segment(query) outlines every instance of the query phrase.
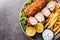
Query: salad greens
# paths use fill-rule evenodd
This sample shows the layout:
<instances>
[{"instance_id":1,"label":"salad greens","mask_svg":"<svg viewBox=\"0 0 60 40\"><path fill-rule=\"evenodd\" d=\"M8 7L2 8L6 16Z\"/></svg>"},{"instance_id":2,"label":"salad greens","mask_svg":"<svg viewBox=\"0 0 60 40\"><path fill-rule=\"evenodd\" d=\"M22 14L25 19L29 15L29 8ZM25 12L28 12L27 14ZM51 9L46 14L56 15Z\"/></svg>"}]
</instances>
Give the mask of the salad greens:
<instances>
[{"instance_id":1,"label":"salad greens","mask_svg":"<svg viewBox=\"0 0 60 40\"><path fill-rule=\"evenodd\" d=\"M27 17L24 12L24 9L34 1L35 0L27 0L27 2L24 6L21 12L20 21L24 30L25 30L27 26L28 26L26 22L27 18Z\"/></svg>"},{"instance_id":2,"label":"salad greens","mask_svg":"<svg viewBox=\"0 0 60 40\"><path fill-rule=\"evenodd\" d=\"M23 29L26 29L27 25L26 20L27 18L24 12L21 12L20 21L22 25Z\"/></svg>"},{"instance_id":3,"label":"salad greens","mask_svg":"<svg viewBox=\"0 0 60 40\"><path fill-rule=\"evenodd\" d=\"M27 5L29 5L33 2L35 1L33 0L27 0L26 6Z\"/></svg>"},{"instance_id":4,"label":"salad greens","mask_svg":"<svg viewBox=\"0 0 60 40\"><path fill-rule=\"evenodd\" d=\"M49 3L51 0L48 0Z\"/></svg>"}]
</instances>

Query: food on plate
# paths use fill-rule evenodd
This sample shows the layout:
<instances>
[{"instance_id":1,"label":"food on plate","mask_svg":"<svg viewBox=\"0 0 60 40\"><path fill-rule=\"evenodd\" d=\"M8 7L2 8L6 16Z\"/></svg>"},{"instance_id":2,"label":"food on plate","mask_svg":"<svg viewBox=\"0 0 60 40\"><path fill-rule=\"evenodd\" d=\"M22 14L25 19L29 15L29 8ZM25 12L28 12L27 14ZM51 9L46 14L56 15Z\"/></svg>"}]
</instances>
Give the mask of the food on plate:
<instances>
[{"instance_id":1,"label":"food on plate","mask_svg":"<svg viewBox=\"0 0 60 40\"><path fill-rule=\"evenodd\" d=\"M60 31L60 25L57 25L56 28L55 26L53 30L55 35L57 35Z\"/></svg>"},{"instance_id":2,"label":"food on plate","mask_svg":"<svg viewBox=\"0 0 60 40\"><path fill-rule=\"evenodd\" d=\"M59 23L60 21L57 20L60 18L59 15L59 11L60 13L59 8L57 12L57 9L54 10L56 10L55 13L54 13L50 16L51 20L49 19L51 21L47 21L49 22L48 26L49 24L48 28L52 29L50 28L53 27L52 31L53 30L55 35L59 33L60 31L59 32L60 28L60 24ZM46 25L47 25L47 24L46 23Z\"/></svg>"},{"instance_id":3,"label":"food on plate","mask_svg":"<svg viewBox=\"0 0 60 40\"><path fill-rule=\"evenodd\" d=\"M43 6L44 8L47 3L47 0L37 0L28 6L27 7L24 11L27 17L28 16L29 17L34 15L35 14L39 11L42 10Z\"/></svg>"},{"instance_id":4,"label":"food on plate","mask_svg":"<svg viewBox=\"0 0 60 40\"><path fill-rule=\"evenodd\" d=\"M54 12L56 13L52 15L51 19L50 23L51 21L50 25L55 19L56 17L57 19L58 13Z\"/></svg>"},{"instance_id":5,"label":"food on plate","mask_svg":"<svg viewBox=\"0 0 60 40\"><path fill-rule=\"evenodd\" d=\"M59 29L60 26L58 26L53 29L54 32Z\"/></svg>"},{"instance_id":6,"label":"food on plate","mask_svg":"<svg viewBox=\"0 0 60 40\"><path fill-rule=\"evenodd\" d=\"M26 33L27 35L32 37L33 36L36 34L36 30L32 27L27 27L26 29Z\"/></svg>"},{"instance_id":7,"label":"food on plate","mask_svg":"<svg viewBox=\"0 0 60 40\"><path fill-rule=\"evenodd\" d=\"M48 17L49 16L51 12L50 11L46 6L45 8L43 8L42 12L44 15L44 16Z\"/></svg>"},{"instance_id":8,"label":"food on plate","mask_svg":"<svg viewBox=\"0 0 60 40\"><path fill-rule=\"evenodd\" d=\"M31 25L29 26L34 25L38 23L36 19L33 17L29 17L27 20L28 25Z\"/></svg>"},{"instance_id":9,"label":"food on plate","mask_svg":"<svg viewBox=\"0 0 60 40\"><path fill-rule=\"evenodd\" d=\"M57 35L60 31L60 25L58 25L52 30L54 31L54 35Z\"/></svg>"},{"instance_id":10,"label":"food on plate","mask_svg":"<svg viewBox=\"0 0 60 40\"><path fill-rule=\"evenodd\" d=\"M60 16L59 12L60 13L60 9L59 6L56 7L55 10L53 13L51 13L50 17L48 18L49 20L48 21L47 24L45 25L45 27L48 27L49 29L51 29L51 27L53 27L53 29L52 30L53 30L55 35L57 35L60 32L60 24L59 23L60 23L59 19L60 20L60 17L59 16ZM57 4L58 5L58 4Z\"/></svg>"},{"instance_id":11,"label":"food on plate","mask_svg":"<svg viewBox=\"0 0 60 40\"><path fill-rule=\"evenodd\" d=\"M37 33L42 33L44 29L44 27L42 23L38 23L33 27L36 29Z\"/></svg>"},{"instance_id":12,"label":"food on plate","mask_svg":"<svg viewBox=\"0 0 60 40\"><path fill-rule=\"evenodd\" d=\"M36 14L35 17L39 22L45 21L45 19L42 13L40 12Z\"/></svg>"},{"instance_id":13,"label":"food on plate","mask_svg":"<svg viewBox=\"0 0 60 40\"><path fill-rule=\"evenodd\" d=\"M47 23L45 24L45 28L50 24L51 18L49 18Z\"/></svg>"},{"instance_id":14,"label":"food on plate","mask_svg":"<svg viewBox=\"0 0 60 40\"><path fill-rule=\"evenodd\" d=\"M55 34L56 36L60 31L60 27Z\"/></svg>"},{"instance_id":15,"label":"food on plate","mask_svg":"<svg viewBox=\"0 0 60 40\"><path fill-rule=\"evenodd\" d=\"M58 19L58 13L55 13L52 17L50 25L57 17Z\"/></svg>"},{"instance_id":16,"label":"food on plate","mask_svg":"<svg viewBox=\"0 0 60 40\"><path fill-rule=\"evenodd\" d=\"M21 24L27 36L34 38L37 38L35 37L36 35L36 31L38 35L38 33L41 34L42 34L43 39L46 40L53 40L53 37L57 35L59 32L60 34L60 3L58 2L55 1L57 0L27 0L27 2L24 6L21 12L20 19ZM35 35L35 36L34 37L34 35Z\"/></svg>"},{"instance_id":17,"label":"food on plate","mask_svg":"<svg viewBox=\"0 0 60 40\"><path fill-rule=\"evenodd\" d=\"M56 24L60 25L60 22L56 22Z\"/></svg>"},{"instance_id":18,"label":"food on plate","mask_svg":"<svg viewBox=\"0 0 60 40\"><path fill-rule=\"evenodd\" d=\"M57 18L56 18L48 28L51 28L57 20Z\"/></svg>"},{"instance_id":19,"label":"food on plate","mask_svg":"<svg viewBox=\"0 0 60 40\"><path fill-rule=\"evenodd\" d=\"M27 18L25 14L24 15L24 11L23 13L22 11L20 21L22 25L23 29L26 29L27 26L26 23L27 25L26 20Z\"/></svg>"},{"instance_id":20,"label":"food on plate","mask_svg":"<svg viewBox=\"0 0 60 40\"><path fill-rule=\"evenodd\" d=\"M48 0L49 3L51 0Z\"/></svg>"},{"instance_id":21,"label":"food on plate","mask_svg":"<svg viewBox=\"0 0 60 40\"><path fill-rule=\"evenodd\" d=\"M51 30L47 29L46 28L42 34L43 39L46 40L52 40L54 36L54 34Z\"/></svg>"},{"instance_id":22,"label":"food on plate","mask_svg":"<svg viewBox=\"0 0 60 40\"><path fill-rule=\"evenodd\" d=\"M27 1L23 8L22 9L21 14L19 14L20 16L20 21L23 28L25 30L27 26L28 26L26 22L27 18L27 17L24 12L24 11L28 5L32 3L33 2L35 1L33 0L27 0Z\"/></svg>"},{"instance_id":23,"label":"food on plate","mask_svg":"<svg viewBox=\"0 0 60 40\"><path fill-rule=\"evenodd\" d=\"M36 0L27 0L26 6L27 5L29 5L35 1Z\"/></svg>"},{"instance_id":24,"label":"food on plate","mask_svg":"<svg viewBox=\"0 0 60 40\"><path fill-rule=\"evenodd\" d=\"M60 6L60 2L59 3L58 2L56 6L59 10Z\"/></svg>"},{"instance_id":25,"label":"food on plate","mask_svg":"<svg viewBox=\"0 0 60 40\"><path fill-rule=\"evenodd\" d=\"M56 11L55 13L53 13L49 19L48 23L45 25L45 29L48 25L48 28L51 28L57 20L58 16L57 18L58 14Z\"/></svg>"},{"instance_id":26,"label":"food on plate","mask_svg":"<svg viewBox=\"0 0 60 40\"><path fill-rule=\"evenodd\" d=\"M51 9L49 10L52 11L54 10L56 5L56 1L51 1L47 4L47 8Z\"/></svg>"}]
</instances>

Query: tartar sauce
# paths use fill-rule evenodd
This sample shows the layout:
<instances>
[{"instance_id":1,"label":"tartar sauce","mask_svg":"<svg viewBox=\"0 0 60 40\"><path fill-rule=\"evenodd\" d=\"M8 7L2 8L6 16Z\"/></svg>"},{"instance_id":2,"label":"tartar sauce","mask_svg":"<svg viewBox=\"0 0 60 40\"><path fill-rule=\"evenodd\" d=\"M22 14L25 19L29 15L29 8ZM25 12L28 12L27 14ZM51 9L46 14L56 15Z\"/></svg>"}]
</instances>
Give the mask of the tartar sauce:
<instances>
[{"instance_id":1,"label":"tartar sauce","mask_svg":"<svg viewBox=\"0 0 60 40\"><path fill-rule=\"evenodd\" d=\"M53 35L54 35L52 31L48 29L44 30L44 32L42 34L43 39L46 40L52 40L53 39Z\"/></svg>"}]
</instances>

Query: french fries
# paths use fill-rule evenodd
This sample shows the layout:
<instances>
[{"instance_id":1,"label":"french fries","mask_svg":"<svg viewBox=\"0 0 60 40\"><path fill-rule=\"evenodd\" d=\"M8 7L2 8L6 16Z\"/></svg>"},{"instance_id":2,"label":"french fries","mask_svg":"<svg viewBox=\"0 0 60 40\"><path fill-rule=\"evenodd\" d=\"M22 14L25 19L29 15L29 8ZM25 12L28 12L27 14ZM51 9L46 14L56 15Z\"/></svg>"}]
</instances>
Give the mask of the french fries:
<instances>
[{"instance_id":1,"label":"french fries","mask_svg":"<svg viewBox=\"0 0 60 40\"><path fill-rule=\"evenodd\" d=\"M46 26L45 24L45 29L46 27L54 31L54 34L57 35L60 31L60 4L58 3L55 10L52 12L48 20Z\"/></svg>"},{"instance_id":2,"label":"french fries","mask_svg":"<svg viewBox=\"0 0 60 40\"><path fill-rule=\"evenodd\" d=\"M46 21L46 24L49 20L48 18Z\"/></svg>"},{"instance_id":3,"label":"french fries","mask_svg":"<svg viewBox=\"0 0 60 40\"><path fill-rule=\"evenodd\" d=\"M50 16L50 18L48 22L45 26L45 28L48 26L50 25L53 26L52 22L53 22L58 15L57 11L54 15L53 12ZM57 19L56 18L56 20L57 20ZM49 28L50 27L48 27L48 28Z\"/></svg>"},{"instance_id":4,"label":"french fries","mask_svg":"<svg viewBox=\"0 0 60 40\"><path fill-rule=\"evenodd\" d=\"M49 25L51 18L50 18L48 22L45 26L45 28Z\"/></svg>"},{"instance_id":5,"label":"french fries","mask_svg":"<svg viewBox=\"0 0 60 40\"><path fill-rule=\"evenodd\" d=\"M51 28L57 20L57 18L56 18L48 28Z\"/></svg>"},{"instance_id":6,"label":"french fries","mask_svg":"<svg viewBox=\"0 0 60 40\"><path fill-rule=\"evenodd\" d=\"M58 28L59 29L60 26L58 26L52 30L55 32Z\"/></svg>"},{"instance_id":7,"label":"french fries","mask_svg":"<svg viewBox=\"0 0 60 40\"><path fill-rule=\"evenodd\" d=\"M56 36L60 31L60 27L55 34Z\"/></svg>"},{"instance_id":8,"label":"french fries","mask_svg":"<svg viewBox=\"0 0 60 40\"><path fill-rule=\"evenodd\" d=\"M56 24L60 25L60 22L56 22Z\"/></svg>"},{"instance_id":9,"label":"french fries","mask_svg":"<svg viewBox=\"0 0 60 40\"><path fill-rule=\"evenodd\" d=\"M50 23L51 24L58 15L58 13L55 13L52 17Z\"/></svg>"},{"instance_id":10,"label":"french fries","mask_svg":"<svg viewBox=\"0 0 60 40\"><path fill-rule=\"evenodd\" d=\"M49 25L53 15L53 13L49 16L52 17L48 19L48 22L45 26L45 28Z\"/></svg>"},{"instance_id":11,"label":"french fries","mask_svg":"<svg viewBox=\"0 0 60 40\"><path fill-rule=\"evenodd\" d=\"M53 29L54 31L54 28L58 27L57 26L57 24L55 22Z\"/></svg>"}]
</instances>

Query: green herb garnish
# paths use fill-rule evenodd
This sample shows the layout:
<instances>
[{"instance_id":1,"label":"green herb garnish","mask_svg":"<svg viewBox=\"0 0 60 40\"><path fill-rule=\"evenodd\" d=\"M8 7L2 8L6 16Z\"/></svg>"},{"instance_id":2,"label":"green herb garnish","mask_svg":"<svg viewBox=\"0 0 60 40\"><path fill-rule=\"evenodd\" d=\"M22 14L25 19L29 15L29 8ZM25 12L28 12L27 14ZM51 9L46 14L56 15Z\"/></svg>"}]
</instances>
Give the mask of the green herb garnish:
<instances>
[{"instance_id":1,"label":"green herb garnish","mask_svg":"<svg viewBox=\"0 0 60 40\"><path fill-rule=\"evenodd\" d=\"M48 0L49 3L51 0Z\"/></svg>"},{"instance_id":2,"label":"green herb garnish","mask_svg":"<svg viewBox=\"0 0 60 40\"><path fill-rule=\"evenodd\" d=\"M29 5L35 1L33 0L27 0L26 6L27 5Z\"/></svg>"},{"instance_id":3,"label":"green herb garnish","mask_svg":"<svg viewBox=\"0 0 60 40\"><path fill-rule=\"evenodd\" d=\"M27 18L24 12L21 13L20 21L22 25L22 26L24 30L27 26L26 20Z\"/></svg>"}]
</instances>

